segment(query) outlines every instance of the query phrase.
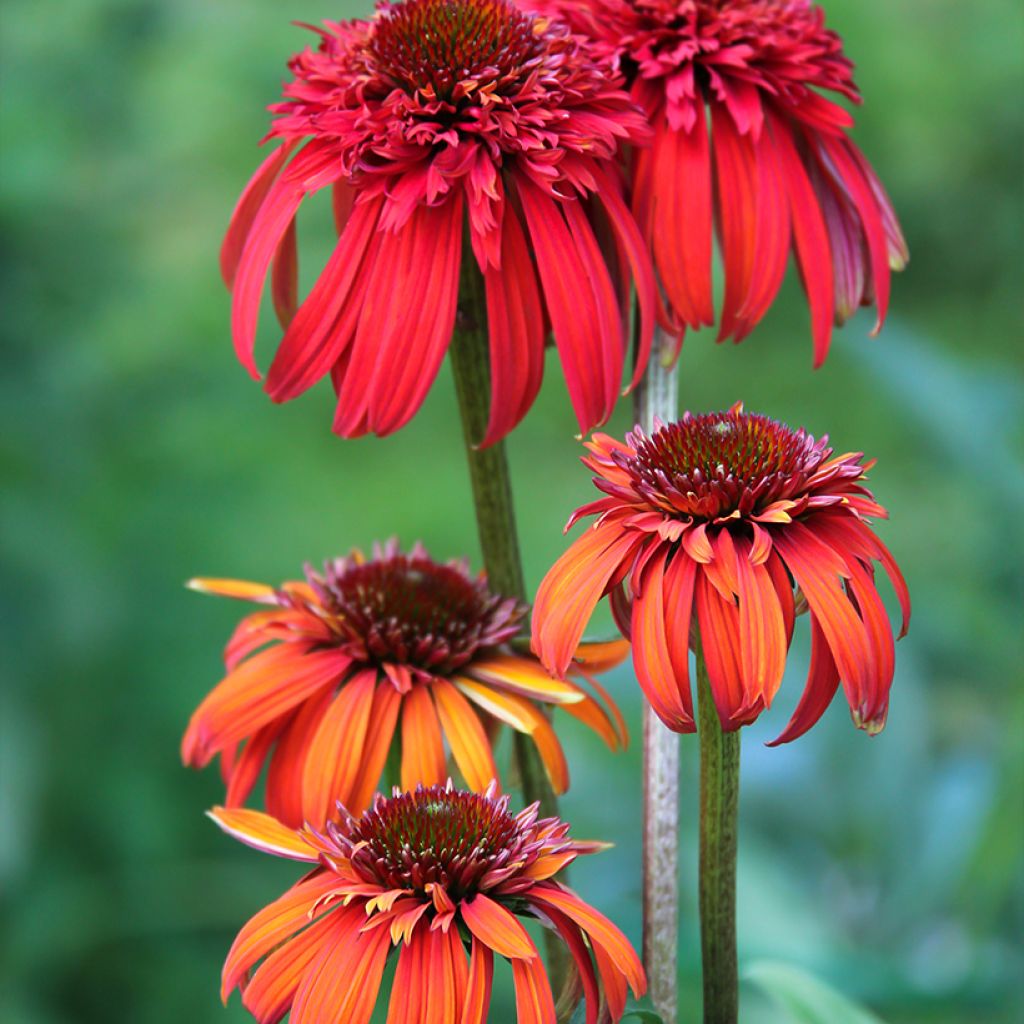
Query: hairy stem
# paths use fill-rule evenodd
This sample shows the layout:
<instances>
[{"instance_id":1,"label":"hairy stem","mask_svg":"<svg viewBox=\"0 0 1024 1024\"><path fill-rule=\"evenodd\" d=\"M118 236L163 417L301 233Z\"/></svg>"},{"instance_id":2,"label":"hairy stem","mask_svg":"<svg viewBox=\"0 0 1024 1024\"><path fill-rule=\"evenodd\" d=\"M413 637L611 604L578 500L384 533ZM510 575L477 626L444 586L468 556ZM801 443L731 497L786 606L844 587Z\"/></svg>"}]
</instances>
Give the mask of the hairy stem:
<instances>
[{"instance_id":1,"label":"hairy stem","mask_svg":"<svg viewBox=\"0 0 1024 1024\"><path fill-rule=\"evenodd\" d=\"M736 872L740 747L740 731L723 732L714 704L703 654L698 645L697 658L698 690L698 731L700 751L700 834L699 903L703 972L704 1024L736 1024L738 1017L738 976L736 942Z\"/></svg>"},{"instance_id":2,"label":"hairy stem","mask_svg":"<svg viewBox=\"0 0 1024 1024\"><path fill-rule=\"evenodd\" d=\"M678 994L677 988L678 924L679 741L677 735L668 730L645 700L643 713L644 804L643 813L643 957L652 1003L665 1022L672 1024L677 1020ZM635 414L638 423L647 431L653 430L655 418L667 423L677 417L677 381L675 368L666 366L664 357L672 340L659 336L646 373L635 394Z\"/></svg>"},{"instance_id":3,"label":"hairy stem","mask_svg":"<svg viewBox=\"0 0 1024 1024\"><path fill-rule=\"evenodd\" d=\"M487 430L490 396L489 352L484 282L469 245L464 248L456 327L449 350L460 411L482 555L489 585L497 593L527 601L515 519L511 481L504 440L482 449L477 446ZM558 817L558 803L532 738L517 732L513 737L525 803L539 802L542 817ZM557 996L567 976L568 960L563 942L551 932L545 932L552 987Z\"/></svg>"}]
</instances>

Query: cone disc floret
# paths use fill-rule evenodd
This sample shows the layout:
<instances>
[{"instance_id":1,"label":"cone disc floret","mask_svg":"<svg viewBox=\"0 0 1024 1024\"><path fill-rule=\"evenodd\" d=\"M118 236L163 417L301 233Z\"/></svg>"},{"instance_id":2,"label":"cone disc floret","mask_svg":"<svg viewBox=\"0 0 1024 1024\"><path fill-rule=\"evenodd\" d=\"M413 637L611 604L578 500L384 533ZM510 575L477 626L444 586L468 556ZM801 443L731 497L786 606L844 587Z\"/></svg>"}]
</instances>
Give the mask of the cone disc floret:
<instances>
[{"instance_id":1,"label":"cone disc floret","mask_svg":"<svg viewBox=\"0 0 1024 1024\"><path fill-rule=\"evenodd\" d=\"M371 561L348 557L327 564L322 574L307 570L307 577L340 641L353 656L365 660L398 663L439 673L450 671L468 662L481 649L497 646L515 634L525 609L516 601L491 592L483 578L472 578L465 562L437 563L419 545L406 555L391 544Z\"/></svg>"},{"instance_id":2,"label":"cone disc floret","mask_svg":"<svg viewBox=\"0 0 1024 1024\"><path fill-rule=\"evenodd\" d=\"M823 484L859 477L864 469L854 461L832 467L825 476L817 475L831 454L827 437L817 440L802 429L795 430L759 414L750 414L735 410L693 416L687 413L681 421L657 428L649 438L639 429L627 437L631 450L613 450L611 458L629 476L629 489L658 509L691 518L711 521L755 515L780 502L794 502L788 508L790 516L806 507L814 491L821 491ZM622 494L622 486L599 478L598 486L612 494Z\"/></svg>"},{"instance_id":3,"label":"cone disc floret","mask_svg":"<svg viewBox=\"0 0 1024 1024\"><path fill-rule=\"evenodd\" d=\"M565 837L569 827L551 818L538 821L536 805L515 816L509 812L509 796L495 797L493 788L484 795L456 790L449 784L424 787L388 798L380 797L362 817L329 827L330 836L357 874L367 882L391 890L405 890L429 899L431 886L439 886L456 902L501 884L503 894L517 890L514 878L543 854L568 849L572 845Z\"/></svg>"}]
</instances>

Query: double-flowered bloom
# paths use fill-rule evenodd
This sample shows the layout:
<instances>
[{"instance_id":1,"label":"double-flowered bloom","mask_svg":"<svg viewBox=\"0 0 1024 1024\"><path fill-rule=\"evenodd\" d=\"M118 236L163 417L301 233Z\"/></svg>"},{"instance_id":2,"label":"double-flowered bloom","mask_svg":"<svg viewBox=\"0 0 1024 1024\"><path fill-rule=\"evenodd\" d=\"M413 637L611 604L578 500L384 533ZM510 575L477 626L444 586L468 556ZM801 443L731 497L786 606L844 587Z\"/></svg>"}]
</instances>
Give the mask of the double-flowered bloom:
<instances>
[{"instance_id":1,"label":"double-flowered bloom","mask_svg":"<svg viewBox=\"0 0 1024 1024\"><path fill-rule=\"evenodd\" d=\"M344 812L323 831L294 832L257 811L216 809L211 816L224 830L253 847L317 866L243 927L227 956L222 977L223 999L240 987L244 1004L260 1024L275 1024L289 1011L291 1024L367 1024L375 1010L389 953L398 950L386 1024L486 1024L496 956L510 961L514 981L518 1024L555 1024L555 999L541 958L523 920L538 921L561 936L575 965L586 1001L586 1023L595 1024L602 1005L613 1022L624 1014L628 985L638 997L645 991L645 977L637 955L619 929L556 879L557 873L579 856L601 850L601 844L573 842L565 824L555 819L538 820L536 804L513 816L507 796L459 792L448 786L420 787L389 799L378 796L372 807L357 819Z\"/></svg>"},{"instance_id":2,"label":"double-flowered bloom","mask_svg":"<svg viewBox=\"0 0 1024 1024\"><path fill-rule=\"evenodd\" d=\"M596 514L597 520L555 564L539 587L533 617L533 646L544 663L556 673L564 673L597 602L607 594L622 633L631 637L637 677L654 710L670 728L684 733L695 730L688 651L699 643L722 728L732 731L754 720L772 701L780 685L798 611L806 605L811 624L811 664L805 692L778 743L797 738L821 717L841 682L856 725L873 733L883 728L894 669L894 636L875 581L875 562L880 563L893 583L903 613L902 636L911 613L906 585L892 555L870 527L870 520L887 516L863 482L871 465L859 454L834 455L827 442L759 415L746 414L738 404L728 412L686 416L647 435L638 428L622 442L598 433L588 444L591 454L583 459L604 497L577 510L570 522Z\"/></svg>"},{"instance_id":3,"label":"double-flowered bloom","mask_svg":"<svg viewBox=\"0 0 1024 1024\"><path fill-rule=\"evenodd\" d=\"M194 589L255 602L264 607L242 619L224 651L228 674L194 712L182 744L183 761L200 768L219 754L230 808L244 804L266 766L265 805L270 814L288 825L322 825L340 801L354 813L363 811L377 790L390 752L400 743L402 788L439 783L447 779L446 746L470 787L481 792L499 774L490 741L501 722L533 738L556 793L568 788L569 774L562 746L541 706L558 706L596 731L614 750L626 743L625 727L617 709L592 676L623 659L629 651L625 642L582 644L572 667L578 679L586 678L606 703L607 709L573 681L554 680L533 657L510 646L526 610L517 601L490 592L484 578L471 576L464 562L435 563L419 545L404 554L393 540L367 559L357 551L280 588L232 580L194 579Z\"/></svg>"},{"instance_id":4,"label":"double-flowered bloom","mask_svg":"<svg viewBox=\"0 0 1024 1024\"><path fill-rule=\"evenodd\" d=\"M780 286L792 249L810 305L815 366L827 355L833 322L842 324L864 303L878 306L877 329L885 318L890 289L890 269L901 270L909 255L889 198L865 157L848 136L854 118L828 94L856 103L860 99L840 37L825 27L823 10L809 0L523 0L525 6L563 20L629 81L633 97L646 111L655 132L653 145L636 152L632 209L651 247L675 331L716 323L712 284L712 237L717 232L725 273L718 338L742 341L766 313Z\"/></svg>"},{"instance_id":5,"label":"double-flowered bloom","mask_svg":"<svg viewBox=\"0 0 1024 1024\"><path fill-rule=\"evenodd\" d=\"M439 371L456 322L460 269L472 261L483 275L490 345L491 411L484 444L501 438L526 414L541 384L546 332L552 330L579 425L585 431L607 419L623 385L631 286L640 298L641 324L634 380L643 372L652 335L656 297L653 271L640 232L626 204L619 157L623 144L647 142L650 129L620 83L564 26L521 12L507 0L409 0L383 5L369 21L329 22L319 31L320 45L296 55L268 137L279 143L251 179L236 208L222 251L222 272L233 294L233 332L237 355L257 378L253 349L265 277L271 268L273 300L285 332L265 380L274 401L290 400L330 373L338 398L333 430L345 437L392 433L415 415ZM305 198L332 185L338 242L306 299L298 304L295 218Z\"/></svg>"}]
</instances>

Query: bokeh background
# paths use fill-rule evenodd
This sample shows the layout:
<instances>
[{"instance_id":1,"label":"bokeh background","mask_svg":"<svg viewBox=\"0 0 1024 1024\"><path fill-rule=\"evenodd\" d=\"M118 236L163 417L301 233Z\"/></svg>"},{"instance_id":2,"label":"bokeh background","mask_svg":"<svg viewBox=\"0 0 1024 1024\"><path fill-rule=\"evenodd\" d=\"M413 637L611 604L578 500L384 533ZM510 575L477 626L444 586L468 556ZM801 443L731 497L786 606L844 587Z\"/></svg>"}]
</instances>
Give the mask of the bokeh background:
<instances>
[{"instance_id":1,"label":"bokeh background","mask_svg":"<svg viewBox=\"0 0 1024 1024\"><path fill-rule=\"evenodd\" d=\"M312 561L392 535L423 540L437 556L478 555L448 369L418 418L396 438L343 443L328 434L330 395L324 386L286 407L273 407L233 360L215 254L233 202L252 169L288 54L308 41L289 21L365 14L367 4L259 0L5 0L0 20L4 368L0 381L2 694L0 698L0 1014L9 1024L241 1022L238 998L224 1011L216 997L220 962L238 925L295 877L294 867L236 846L201 815L220 796L216 776L180 767L177 742L190 710L219 676L219 651L241 607L186 592L182 581L199 572L281 581ZM805 630L776 708L745 733L739 885L742 960L781 959L817 975L892 1023L1020 1021L1022 897L1021 458L1022 126L1024 11L1017 0L830 0L828 19L845 37L866 99L855 134L889 187L912 247L912 265L895 283L891 320L877 341L865 315L839 333L826 368L812 374L806 311L793 275L764 326L739 348L691 336L681 358L682 405L701 411L738 400L878 458L872 485L892 516L879 530L906 570L916 606L911 635L900 644L889 728L874 741L854 731L840 702L805 739L778 750L762 746L786 722L802 683ZM564 727L575 783L562 808L578 834L614 840L616 848L576 870L574 884L639 940L639 746L614 761L570 720ZM564 518L591 493L555 361L540 401L509 444L530 585L562 550ZM696 748L683 740L682 1020L695 1020L699 977L694 900ZM627 670L610 682L637 733L640 703ZM789 1020L748 985L744 1021ZM307 268L322 256L327 231L310 224ZM512 1020L507 985L491 1019ZM625 403L612 428L627 428Z\"/></svg>"}]
</instances>

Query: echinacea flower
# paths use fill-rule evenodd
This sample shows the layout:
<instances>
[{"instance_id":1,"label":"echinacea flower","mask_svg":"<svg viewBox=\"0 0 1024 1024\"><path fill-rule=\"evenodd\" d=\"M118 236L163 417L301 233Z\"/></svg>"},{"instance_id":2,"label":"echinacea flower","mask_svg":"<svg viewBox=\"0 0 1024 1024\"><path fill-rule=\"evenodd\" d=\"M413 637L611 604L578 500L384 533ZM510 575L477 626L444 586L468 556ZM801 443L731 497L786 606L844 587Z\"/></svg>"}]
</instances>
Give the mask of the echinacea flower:
<instances>
[{"instance_id":1,"label":"echinacea flower","mask_svg":"<svg viewBox=\"0 0 1024 1024\"><path fill-rule=\"evenodd\" d=\"M529 653L516 653L510 646L526 610L516 601L490 592L483 576L472 578L464 562L435 563L418 544L405 555L392 540L367 560L358 550L279 588L231 580L199 579L190 584L194 589L255 602L266 607L242 619L224 651L228 674L194 712L181 746L184 763L200 768L220 754L228 807L244 804L267 764L265 799L270 814L289 825L321 825L339 801L358 814L376 791L391 748L400 742L402 787L441 782L448 776L445 743L470 788L482 790L498 776L490 737L501 722L533 738L556 793L567 789L569 775L562 747L540 705L559 706L594 729L614 749L625 743L625 728L617 709L591 675L621 661L628 649L622 641L581 645L574 668L608 702L609 712L575 683L553 680Z\"/></svg>"},{"instance_id":2,"label":"echinacea flower","mask_svg":"<svg viewBox=\"0 0 1024 1024\"><path fill-rule=\"evenodd\" d=\"M823 9L809 0L528 0L523 5L561 19L591 42L596 52L627 76L634 99L646 110L655 132L653 146L636 153L633 210L651 247L659 277L679 330L715 323L712 282L712 235L717 232L725 272L718 338L741 341L764 316L780 287L792 248L810 305L816 367L827 356L833 323L842 324L863 304L877 305L876 333L885 318L890 292L890 270L903 269L909 254L888 196L869 163L847 134L854 121L849 112L823 93L860 103L850 60L844 55L840 36L825 27Z\"/></svg>"},{"instance_id":3,"label":"echinacea flower","mask_svg":"<svg viewBox=\"0 0 1024 1024\"><path fill-rule=\"evenodd\" d=\"M624 443L598 433L587 446L592 454L584 459L604 497L577 510L568 526L583 516L598 515L595 524L565 552L541 583L534 610L533 644L543 663L558 674L568 669L573 647L599 599L608 593L619 628L632 638L633 659L639 681L653 709L671 730L695 731L687 649L698 639L722 729L734 730L753 721L771 703L781 683L798 609L805 604L810 617L811 663L805 691L787 727L774 743L792 740L815 724L842 683L856 725L874 734L884 726L894 668L894 637L876 584L874 562L880 563L892 581L903 615L900 637L906 632L910 611L907 586L890 552L870 528L871 518L888 516L863 483L870 466L859 453L834 456L826 436L820 440L735 405L729 412L685 416L647 436L637 427Z\"/></svg>"},{"instance_id":4,"label":"echinacea flower","mask_svg":"<svg viewBox=\"0 0 1024 1024\"><path fill-rule=\"evenodd\" d=\"M492 785L483 795L454 790L449 779L447 786L417 787L414 792L376 797L373 806L357 819L345 812L323 832L288 830L265 813L217 808L210 815L225 832L258 849L318 866L246 924L236 938L222 970L222 998L240 987L244 1005L261 1024L274 1024L290 1011L290 1024L367 1024L377 1004L385 964L392 950L398 950L386 1024L486 1024L496 955L511 962L518 1024L555 1024L554 1000L545 967L522 919L535 919L561 936L577 969L587 1003L587 1024L595 1024L602 1003L614 1022L624 1013L627 983L638 997L645 989L645 977L636 953L617 927L555 878L577 856L601 850L604 845L571 841L567 825L554 818L538 820L536 803L513 816L507 796L498 797Z\"/></svg>"},{"instance_id":5,"label":"echinacea flower","mask_svg":"<svg viewBox=\"0 0 1024 1024\"><path fill-rule=\"evenodd\" d=\"M318 47L296 55L268 137L281 141L253 176L238 203L222 249L222 272L233 293L233 336L239 360L258 379L253 347L265 278L272 264L272 294L285 333L267 375L265 388L274 401L291 400L329 372L338 396L333 430L344 437L394 432L417 412L437 374L454 330L461 261L474 260L484 278L490 346L491 414L483 444L500 439L527 413L541 384L546 327L550 323L582 431L606 420L621 390L630 279L640 292L642 327L634 380L643 370L653 330L654 276L641 235L625 203L617 159L621 145L647 140L647 124L620 84L564 27L518 11L509 0L407 0L381 6L370 21L326 22ZM297 306L295 216L305 197L332 185L338 242L306 300Z\"/></svg>"}]
</instances>

